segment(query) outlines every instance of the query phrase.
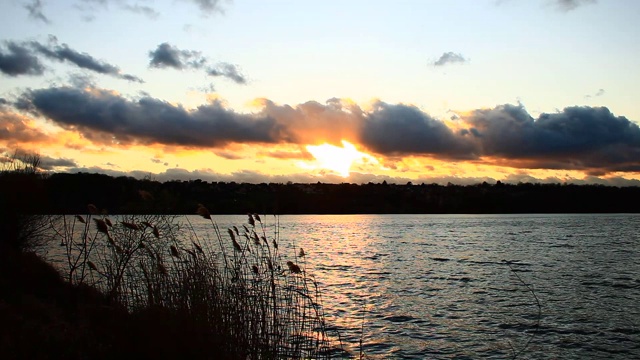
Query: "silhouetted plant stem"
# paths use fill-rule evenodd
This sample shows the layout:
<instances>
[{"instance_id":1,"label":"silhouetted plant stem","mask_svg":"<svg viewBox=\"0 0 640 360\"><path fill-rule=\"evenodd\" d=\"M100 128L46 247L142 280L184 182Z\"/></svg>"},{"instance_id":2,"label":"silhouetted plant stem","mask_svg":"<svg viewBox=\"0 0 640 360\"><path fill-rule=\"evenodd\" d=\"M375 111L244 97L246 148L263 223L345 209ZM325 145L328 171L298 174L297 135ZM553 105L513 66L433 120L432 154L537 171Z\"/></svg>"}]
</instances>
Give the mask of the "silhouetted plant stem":
<instances>
[{"instance_id":1,"label":"silhouetted plant stem","mask_svg":"<svg viewBox=\"0 0 640 360\"><path fill-rule=\"evenodd\" d=\"M516 277L521 284L531 293L535 301L538 310L536 323L534 331L528 339L524 346L520 349L516 351L511 342L509 342L512 352L512 359L515 359L525 351L533 340L537 333L539 329L541 320L541 310L542 308L538 298L532 286L528 284L522 279L511 265L511 262L505 260L501 261L508 266L511 271Z\"/></svg>"}]
</instances>

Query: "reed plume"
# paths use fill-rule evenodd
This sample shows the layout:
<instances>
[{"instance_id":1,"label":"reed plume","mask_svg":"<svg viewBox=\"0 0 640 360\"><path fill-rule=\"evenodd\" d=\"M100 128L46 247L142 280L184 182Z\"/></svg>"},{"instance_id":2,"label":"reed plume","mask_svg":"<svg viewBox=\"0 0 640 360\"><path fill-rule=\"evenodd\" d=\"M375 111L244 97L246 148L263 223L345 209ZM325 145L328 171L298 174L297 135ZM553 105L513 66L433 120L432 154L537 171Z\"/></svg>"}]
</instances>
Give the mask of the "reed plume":
<instances>
[{"instance_id":1,"label":"reed plume","mask_svg":"<svg viewBox=\"0 0 640 360\"><path fill-rule=\"evenodd\" d=\"M91 233L89 237L101 239L93 235L105 233L108 246L96 246L99 255L84 258L89 279L109 297L110 301L132 313L150 312L155 322L152 328L143 328L145 332L166 331L172 334L172 340L181 342L185 357L196 358L188 349L196 347L204 358L259 359L325 359L331 356L318 292L307 287L311 282L303 269L292 261L284 262L277 250L278 232L268 241L264 226L255 227L255 221L261 222L259 216L249 214L251 229L243 224L244 234L236 226L226 229L233 245L233 254L228 253L229 244L222 241L223 236L216 224L211 222L216 242L200 243L199 235L191 228L186 234L175 230L181 226L172 227L160 216L151 219L128 215L117 219L121 226L109 227L105 218L94 218L95 226L86 227ZM199 205L197 214L211 220L211 215L203 205ZM152 228L154 239L150 234L147 228ZM195 338L189 334L195 333L199 335ZM288 273L296 276L283 276Z\"/></svg>"},{"instance_id":2,"label":"reed plume","mask_svg":"<svg viewBox=\"0 0 640 360\"><path fill-rule=\"evenodd\" d=\"M206 219L207 219L211 220L211 216L209 210L201 204L198 204L197 213L199 215Z\"/></svg>"},{"instance_id":3,"label":"reed plume","mask_svg":"<svg viewBox=\"0 0 640 360\"><path fill-rule=\"evenodd\" d=\"M95 218L93 219L96 225L97 230L102 233L107 234L109 233L108 225L106 223L103 219L99 219Z\"/></svg>"},{"instance_id":4,"label":"reed plume","mask_svg":"<svg viewBox=\"0 0 640 360\"><path fill-rule=\"evenodd\" d=\"M298 274L299 274L302 272L300 267L292 262L291 261L287 261L286 263L291 273Z\"/></svg>"},{"instance_id":5,"label":"reed plume","mask_svg":"<svg viewBox=\"0 0 640 360\"><path fill-rule=\"evenodd\" d=\"M96 271L98 270L96 266L92 261L88 261L87 264L90 269Z\"/></svg>"},{"instance_id":6,"label":"reed plume","mask_svg":"<svg viewBox=\"0 0 640 360\"><path fill-rule=\"evenodd\" d=\"M175 245L171 245L170 248L171 255L177 258L181 258L180 254L176 246Z\"/></svg>"}]
</instances>

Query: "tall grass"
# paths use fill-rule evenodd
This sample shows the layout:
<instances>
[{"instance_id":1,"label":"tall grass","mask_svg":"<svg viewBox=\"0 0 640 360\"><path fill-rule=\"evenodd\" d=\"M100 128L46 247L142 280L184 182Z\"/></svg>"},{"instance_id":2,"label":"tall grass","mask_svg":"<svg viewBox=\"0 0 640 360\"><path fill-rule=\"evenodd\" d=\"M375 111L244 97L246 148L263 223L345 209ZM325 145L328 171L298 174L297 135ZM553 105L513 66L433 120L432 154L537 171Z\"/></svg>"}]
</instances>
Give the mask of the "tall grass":
<instances>
[{"instance_id":1,"label":"tall grass","mask_svg":"<svg viewBox=\"0 0 640 360\"><path fill-rule=\"evenodd\" d=\"M44 175L39 171L40 165L40 156L17 152L11 154L0 152L0 251L8 250L19 251L39 251L46 243L46 236L48 229L48 223L44 217L33 215L42 211L41 206L45 193L42 181Z\"/></svg>"},{"instance_id":2,"label":"tall grass","mask_svg":"<svg viewBox=\"0 0 640 360\"><path fill-rule=\"evenodd\" d=\"M147 355L159 350L146 342L160 343L162 348L160 354L174 353L180 357L246 359L281 359L330 358L333 352L332 342L327 335L318 286L301 261L304 251L287 258L279 251L279 233L267 234L267 228L258 215L249 215L246 224L221 231L204 206L198 207L198 214L210 221L211 242L200 238L186 218L181 223L179 218L171 216L141 215L112 218L102 214L92 205L87 216L66 216L50 223L66 255L65 279L73 284L87 284L100 290L109 299L109 304L122 308L137 320L138 340L129 344Z\"/></svg>"}]
</instances>

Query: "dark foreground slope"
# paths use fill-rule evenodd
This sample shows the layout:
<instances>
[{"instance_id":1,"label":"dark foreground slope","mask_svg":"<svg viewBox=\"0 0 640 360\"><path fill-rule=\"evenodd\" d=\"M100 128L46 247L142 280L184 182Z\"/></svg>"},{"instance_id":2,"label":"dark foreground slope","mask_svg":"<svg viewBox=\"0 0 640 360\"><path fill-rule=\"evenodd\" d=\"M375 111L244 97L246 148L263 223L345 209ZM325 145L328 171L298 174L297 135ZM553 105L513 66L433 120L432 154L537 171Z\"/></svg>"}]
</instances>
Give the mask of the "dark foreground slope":
<instances>
[{"instance_id":1,"label":"dark foreground slope","mask_svg":"<svg viewBox=\"0 0 640 360\"><path fill-rule=\"evenodd\" d=\"M129 358L160 359L235 359L240 357L224 350L224 344L216 343L216 339L200 334L202 329L189 314L161 307L147 307L131 313L94 288L86 285L72 285L62 279L54 268L32 253L16 252L5 249L0 250L0 359L120 359Z\"/></svg>"}]
</instances>

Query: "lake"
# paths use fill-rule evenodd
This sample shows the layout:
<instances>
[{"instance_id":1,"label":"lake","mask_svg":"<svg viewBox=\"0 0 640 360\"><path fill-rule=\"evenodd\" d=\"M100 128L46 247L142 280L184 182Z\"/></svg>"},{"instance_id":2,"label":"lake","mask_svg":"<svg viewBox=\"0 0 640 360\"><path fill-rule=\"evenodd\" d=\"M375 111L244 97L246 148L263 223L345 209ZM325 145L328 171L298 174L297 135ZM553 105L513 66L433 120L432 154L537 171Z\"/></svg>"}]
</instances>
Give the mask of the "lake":
<instances>
[{"instance_id":1,"label":"lake","mask_svg":"<svg viewBox=\"0 0 640 360\"><path fill-rule=\"evenodd\" d=\"M348 350L357 357L361 339L364 353L371 358L507 358L522 349L533 336L521 358L540 359L577 359L594 358L627 359L640 356L640 214L536 214L526 215L316 215L279 216L280 244L286 259L292 259L300 247L307 254L301 263L320 283L327 321L339 332ZM246 216L213 216L221 228L246 223ZM189 216L196 231L204 235L210 231L210 224L197 216ZM269 235L273 233L275 217L263 217ZM535 297L523 282L531 286L540 303L540 317Z\"/></svg>"},{"instance_id":2,"label":"lake","mask_svg":"<svg viewBox=\"0 0 640 360\"><path fill-rule=\"evenodd\" d=\"M280 249L284 261L295 261L317 280L321 288L323 306L331 335L339 334L345 348L353 357L359 357L360 343L367 358L465 359L490 358L499 359L509 358L525 349L518 358L537 359L579 359L594 358L621 359L640 358L640 214L519 214L515 215L306 215L262 216L267 236L271 239L278 228ZM201 239L215 239L210 221L194 215L185 217ZM247 216L212 216L222 230L247 223ZM295 260L300 248L304 249L306 257Z\"/></svg>"}]
</instances>

